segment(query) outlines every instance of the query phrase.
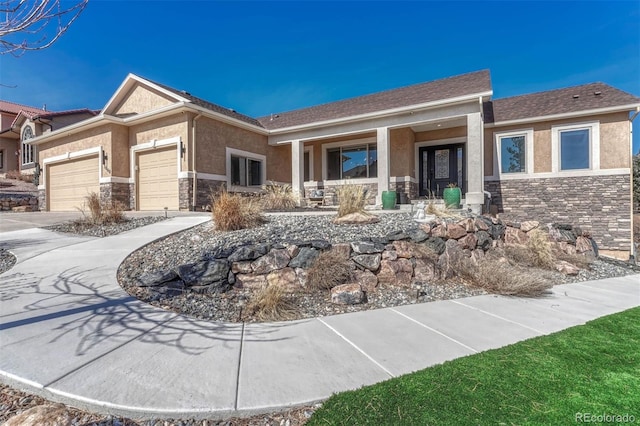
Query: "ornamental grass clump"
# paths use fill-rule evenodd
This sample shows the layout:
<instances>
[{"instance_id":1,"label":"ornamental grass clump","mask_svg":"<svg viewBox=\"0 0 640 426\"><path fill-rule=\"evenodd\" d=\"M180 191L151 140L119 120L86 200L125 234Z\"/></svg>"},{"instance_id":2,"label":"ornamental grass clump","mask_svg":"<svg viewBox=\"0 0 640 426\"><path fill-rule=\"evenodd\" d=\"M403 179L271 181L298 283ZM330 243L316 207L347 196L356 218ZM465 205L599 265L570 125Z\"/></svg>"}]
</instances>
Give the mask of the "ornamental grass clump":
<instances>
[{"instance_id":1,"label":"ornamental grass clump","mask_svg":"<svg viewBox=\"0 0 640 426\"><path fill-rule=\"evenodd\" d=\"M550 243L548 233L545 232L539 229L534 229L528 233L529 238L527 242L527 247L532 253L534 262L534 266L536 266L547 269L553 269L555 262Z\"/></svg>"},{"instance_id":2,"label":"ornamental grass clump","mask_svg":"<svg viewBox=\"0 0 640 426\"><path fill-rule=\"evenodd\" d=\"M287 294L283 288L277 285L270 285L261 289L255 293L247 305L247 314L255 318L260 321L270 321L287 320L295 318L298 311L297 306L292 299L290 295Z\"/></svg>"},{"instance_id":3,"label":"ornamental grass clump","mask_svg":"<svg viewBox=\"0 0 640 426\"><path fill-rule=\"evenodd\" d=\"M294 209L297 205L297 198L293 192L291 185L287 184L279 184L271 182L262 186L264 193L261 198L263 208L267 210L289 210Z\"/></svg>"},{"instance_id":4,"label":"ornamental grass clump","mask_svg":"<svg viewBox=\"0 0 640 426\"><path fill-rule=\"evenodd\" d=\"M338 218L349 214L364 212L368 199L368 190L361 185L347 184L339 187L336 191L339 205L338 208Z\"/></svg>"},{"instance_id":5,"label":"ornamental grass clump","mask_svg":"<svg viewBox=\"0 0 640 426\"><path fill-rule=\"evenodd\" d=\"M338 253L332 250L328 250L319 254L310 267L307 272L307 287L311 290L330 290L336 286L350 281L353 277L353 269L349 263Z\"/></svg>"},{"instance_id":6,"label":"ornamental grass clump","mask_svg":"<svg viewBox=\"0 0 640 426\"><path fill-rule=\"evenodd\" d=\"M83 222L87 222L91 224L98 225L114 224L121 223L126 221L123 204L117 201L112 201L108 202L101 200L100 196L96 192L92 192L85 197L84 208L80 209L84 216ZM89 213L89 216L86 215L86 209Z\"/></svg>"},{"instance_id":7,"label":"ornamental grass clump","mask_svg":"<svg viewBox=\"0 0 640 426\"><path fill-rule=\"evenodd\" d=\"M232 231L254 227L264 223L265 221L262 209L257 200L252 197L243 197L237 194L232 194L223 189L211 195L212 207L212 219L216 230L223 231Z\"/></svg>"}]
</instances>

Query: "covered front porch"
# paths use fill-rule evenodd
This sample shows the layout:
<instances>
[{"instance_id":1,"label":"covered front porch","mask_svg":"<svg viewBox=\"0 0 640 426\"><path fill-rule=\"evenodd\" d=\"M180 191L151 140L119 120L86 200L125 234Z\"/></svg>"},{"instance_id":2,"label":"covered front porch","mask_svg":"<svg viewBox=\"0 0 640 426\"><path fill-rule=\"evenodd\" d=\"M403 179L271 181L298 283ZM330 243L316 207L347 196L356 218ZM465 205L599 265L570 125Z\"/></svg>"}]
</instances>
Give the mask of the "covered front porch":
<instances>
[{"instance_id":1,"label":"covered front porch","mask_svg":"<svg viewBox=\"0 0 640 426\"><path fill-rule=\"evenodd\" d=\"M483 143L483 124L478 102L423 111L412 111L399 115L376 120L376 126L367 126L366 122L339 126L325 127L298 133L299 139L283 140L276 144L291 144L291 181L293 189L302 199L308 199L316 190L322 190L325 204L337 203L336 189L343 184L358 184L368 188L372 204L381 205L382 191L396 191L400 202L409 203L413 200L430 198L435 199L441 198L443 190L452 182L461 188L466 207L480 214L484 202Z\"/></svg>"}]
</instances>

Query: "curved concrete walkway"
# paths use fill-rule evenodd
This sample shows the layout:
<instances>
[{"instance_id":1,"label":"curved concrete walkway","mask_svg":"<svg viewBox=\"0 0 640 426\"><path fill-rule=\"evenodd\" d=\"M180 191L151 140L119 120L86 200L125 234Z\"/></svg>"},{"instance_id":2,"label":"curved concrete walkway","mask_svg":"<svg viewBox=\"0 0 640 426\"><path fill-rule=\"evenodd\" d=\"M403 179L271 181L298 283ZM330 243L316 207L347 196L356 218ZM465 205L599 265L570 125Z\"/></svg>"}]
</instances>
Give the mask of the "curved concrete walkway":
<instances>
[{"instance_id":1,"label":"curved concrete walkway","mask_svg":"<svg viewBox=\"0 0 640 426\"><path fill-rule=\"evenodd\" d=\"M11 249L19 263L0 277L0 377L2 381L81 408L133 417L196 417L219 418L275 410L325 399L335 392L358 388L449 360L581 324L592 319L640 305L640 275L554 287L552 295L538 300L485 296L407 306L284 323L244 324L203 322L157 309L128 296L116 282L117 267L131 251L160 237L203 222L207 217L179 217L115 236L100 239L68 236L38 229L0 234L0 247Z\"/></svg>"}]
</instances>

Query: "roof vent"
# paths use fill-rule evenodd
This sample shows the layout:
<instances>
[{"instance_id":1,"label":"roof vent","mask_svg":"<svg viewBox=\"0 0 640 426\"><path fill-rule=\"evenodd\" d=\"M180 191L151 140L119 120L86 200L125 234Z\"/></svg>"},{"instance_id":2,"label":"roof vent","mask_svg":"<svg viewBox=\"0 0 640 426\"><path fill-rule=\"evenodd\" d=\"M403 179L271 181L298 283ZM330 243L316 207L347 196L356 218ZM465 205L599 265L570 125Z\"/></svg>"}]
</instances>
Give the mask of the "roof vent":
<instances>
[{"instance_id":1,"label":"roof vent","mask_svg":"<svg viewBox=\"0 0 640 426\"><path fill-rule=\"evenodd\" d=\"M185 90L181 90L180 93L182 93L182 94L190 96L191 94Z\"/></svg>"},{"instance_id":2,"label":"roof vent","mask_svg":"<svg viewBox=\"0 0 640 426\"><path fill-rule=\"evenodd\" d=\"M231 108L227 109L231 112L236 113L236 110L235 110Z\"/></svg>"},{"instance_id":3,"label":"roof vent","mask_svg":"<svg viewBox=\"0 0 640 426\"><path fill-rule=\"evenodd\" d=\"M595 90L594 95L597 96L601 95L601 91L596 91Z\"/></svg>"},{"instance_id":4,"label":"roof vent","mask_svg":"<svg viewBox=\"0 0 640 426\"><path fill-rule=\"evenodd\" d=\"M580 95L576 94L574 94L573 97L574 99L578 99Z\"/></svg>"}]
</instances>

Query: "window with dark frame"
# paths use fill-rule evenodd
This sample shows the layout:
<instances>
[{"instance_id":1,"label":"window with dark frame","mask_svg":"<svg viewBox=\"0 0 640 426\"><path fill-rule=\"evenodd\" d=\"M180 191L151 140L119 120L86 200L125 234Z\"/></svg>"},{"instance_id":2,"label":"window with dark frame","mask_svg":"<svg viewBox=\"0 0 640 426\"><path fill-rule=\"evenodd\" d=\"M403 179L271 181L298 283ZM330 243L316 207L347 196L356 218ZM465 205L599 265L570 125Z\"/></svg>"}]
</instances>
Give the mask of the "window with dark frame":
<instances>
[{"instance_id":1,"label":"window with dark frame","mask_svg":"<svg viewBox=\"0 0 640 426\"><path fill-rule=\"evenodd\" d=\"M231 184L238 186L258 186L262 185L262 163L261 161L245 157L235 156L231 156Z\"/></svg>"},{"instance_id":2,"label":"window with dark frame","mask_svg":"<svg viewBox=\"0 0 640 426\"><path fill-rule=\"evenodd\" d=\"M366 178L372 178L377 177L377 144L362 145L333 148L327 150L327 179L332 180Z\"/></svg>"}]
</instances>

